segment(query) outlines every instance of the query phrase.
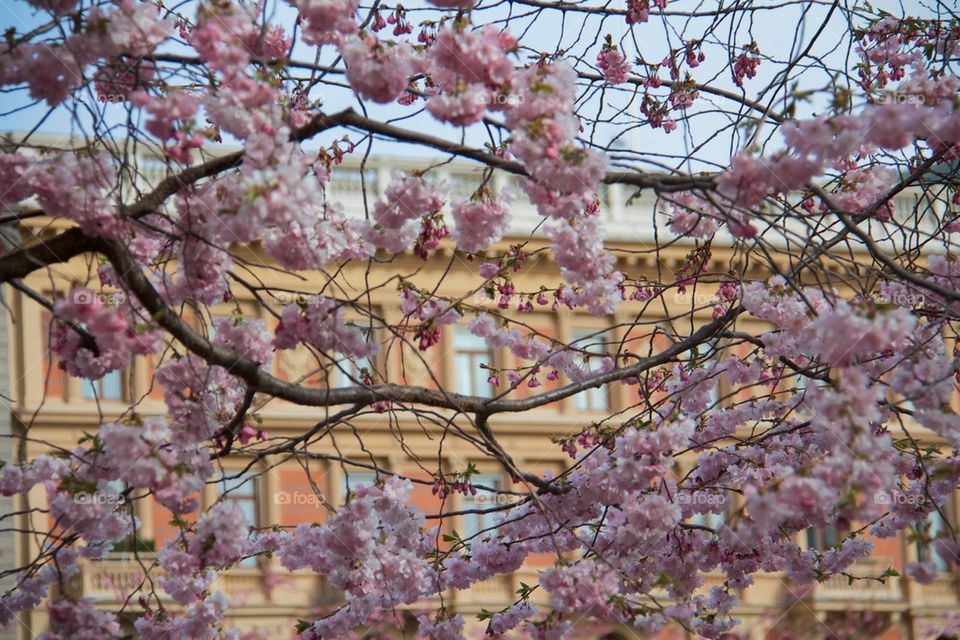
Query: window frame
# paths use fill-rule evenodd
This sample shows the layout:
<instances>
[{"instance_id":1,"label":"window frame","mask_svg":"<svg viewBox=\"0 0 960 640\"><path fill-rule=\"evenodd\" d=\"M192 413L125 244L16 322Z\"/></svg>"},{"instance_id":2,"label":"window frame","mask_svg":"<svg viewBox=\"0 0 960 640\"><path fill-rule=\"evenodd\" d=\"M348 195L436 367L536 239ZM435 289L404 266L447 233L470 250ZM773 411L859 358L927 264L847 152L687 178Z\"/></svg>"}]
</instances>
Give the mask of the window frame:
<instances>
[{"instance_id":1,"label":"window frame","mask_svg":"<svg viewBox=\"0 0 960 640\"><path fill-rule=\"evenodd\" d=\"M496 350L490 348L482 338L475 336L464 327L455 326L452 331L453 355L451 366L454 380L454 388L458 394L482 397L493 397L496 391L494 386L488 380L490 374L479 364L486 364L491 367L496 367ZM483 349L477 346L465 346L461 343L464 337L483 345ZM467 359L466 368L462 370L461 359L464 355ZM468 383L464 385L463 371L467 372Z\"/></svg>"},{"instance_id":2,"label":"window frame","mask_svg":"<svg viewBox=\"0 0 960 640\"><path fill-rule=\"evenodd\" d=\"M212 483L213 495L213 502L230 502L236 504L247 502L252 506L249 514L241 505L241 509L248 520L247 525L255 530L263 526L264 519L263 490L263 470L258 466L252 466L248 468L221 468ZM235 564L233 568L244 569L256 569L260 567L259 557L253 556L244 559ZM252 488L251 495L237 495L237 490L249 484ZM225 486L228 481L232 483L230 487ZM249 521L252 512L253 522Z\"/></svg>"},{"instance_id":3,"label":"window frame","mask_svg":"<svg viewBox=\"0 0 960 640\"><path fill-rule=\"evenodd\" d=\"M952 500L948 497L939 509L934 509L921 521L914 526L919 538L913 542L913 550L918 562L932 562L937 568L940 573L947 573L952 571L953 562L943 558L937 552L933 546L933 541L937 539L940 533L951 528L953 515L951 505ZM929 537L930 542L925 542L919 536ZM937 526L928 528L935 521Z\"/></svg>"},{"instance_id":4,"label":"window frame","mask_svg":"<svg viewBox=\"0 0 960 640\"><path fill-rule=\"evenodd\" d=\"M477 494L471 495L463 495L461 501L463 510L491 508L500 504L500 491L504 491L507 485L502 474L496 471L479 471L470 477L470 485L492 486L492 491L477 488ZM481 539L490 533L495 525L496 518L499 512L491 512L487 513L465 513L460 516L458 532L463 540L469 540L475 536ZM489 501L480 496L481 492L492 497Z\"/></svg>"},{"instance_id":5,"label":"window frame","mask_svg":"<svg viewBox=\"0 0 960 640\"><path fill-rule=\"evenodd\" d=\"M112 402L125 402L128 397L127 391L128 383L128 368L121 368L107 373L103 376L95 380L86 378L80 378L80 398L85 401ZM105 382L108 378L115 380L116 390L116 395L107 395L105 392Z\"/></svg>"},{"instance_id":6,"label":"window frame","mask_svg":"<svg viewBox=\"0 0 960 640\"><path fill-rule=\"evenodd\" d=\"M592 352L590 347L599 346L604 346L611 341L607 339L607 335L612 329L608 326L591 328L578 326L571 329L569 346L585 350L589 354L586 360L578 351L582 361L589 369L591 373L599 372L599 364L604 357L610 357L609 353L605 351ZM610 385L605 384L598 387L592 387L575 394L572 399L573 409L583 413L601 413L610 411L613 404ZM592 341L581 345L577 344L587 340Z\"/></svg>"}]
</instances>

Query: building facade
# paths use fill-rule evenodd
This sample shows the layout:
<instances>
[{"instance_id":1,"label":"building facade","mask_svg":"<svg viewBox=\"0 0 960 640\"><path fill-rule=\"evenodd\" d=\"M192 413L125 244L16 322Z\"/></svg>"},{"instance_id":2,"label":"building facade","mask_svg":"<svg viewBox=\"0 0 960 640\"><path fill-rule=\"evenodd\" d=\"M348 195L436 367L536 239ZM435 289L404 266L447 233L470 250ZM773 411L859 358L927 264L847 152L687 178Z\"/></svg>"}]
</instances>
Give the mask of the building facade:
<instances>
[{"instance_id":1,"label":"building facade","mask_svg":"<svg viewBox=\"0 0 960 640\"><path fill-rule=\"evenodd\" d=\"M377 481L369 461L396 473L428 482L416 485L413 500L425 513L439 510L427 469L463 470L475 466L474 484L506 490L512 484L501 468L460 439L446 439L438 460L438 427L366 415L311 448L309 458L254 459L230 456L202 495L205 507L222 498L238 502L252 524L290 526L324 519L327 504L340 504L351 486ZM31 459L54 446L68 449L102 422L118 419L135 401L140 416L165 414L161 390L150 382L160 359L139 358L127 369L92 383L65 376L51 360L48 347L49 313L23 293L8 287L4 294L10 310L0 336L7 366L0 374L6 408L0 415L0 436L9 428L14 438L0 437L0 452L6 460ZM927 638L932 624L960 607L957 574L945 571L932 584L921 585L899 575L851 583L842 575L802 590L779 574L762 574L743 593L736 614L750 638L839 638L838 629L853 629L862 634L848 637ZM343 362L339 369L323 365L306 349L281 352L272 365L273 374L312 385L344 386L344 371L371 370L380 379L447 388L478 395L491 392L485 367L507 368L515 364L509 352L492 351L456 326L445 326L439 345L419 356L395 342L371 362ZM314 575L286 572L275 559L258 558L226 571L214 586L230 597L232 623L255 638L292 638L297 619L309 619L335 607L339 596ZM491 425L520 468L536 473L560 470L569 461L558 446L547 445L551 437L571 435L633 404L636 391L625 384L584 393L527 413L493 417ZM87 562L68 586L72 594L94 598L101 606L137 615L136 597L124 603L129 593L148 589L146 575L156 575L154 550L177 535L171 514L148 496L133 496L133 508L141 524L135 539L103 560ZM526 323L544 335L597 346L598 359L608 341L649 348L653 327L695 307L698 321L709 322L714 293L709 287L667 297L657 315L639 301L626 301L613 316L604 319L549 306L525 316ZM664 222L654 197L612 185L605 191L602 212L619 266L633 277L678 271L692 249L680 242L655 249L656 225ZM478 285L477 262L464 261L446 245L426 263L411 254L366 270L366 264L349 265L336 277L345 292L371 287L370 302L390 325L403 318L396 291L397 273L415 285L441 284L437 294L455 296ZM384 189L393 170L414 168L409 161L379 156L362 169L348 160L335 170L331 194L354 215L363 215L364 192L373 199ZM550 259L543 238L528 235L540 217L522 198L513 208L513 236L502 243L524 242L530 258L513 278L519 290L530 291L560 282L559 267ZM498 610L512 602L521 583L536 584L536 572L554 559L537 557L512 576L493 579L444 598L447 606L469 614ZM889 566L901 573L907 561L929 558L929 546L905 536L892 540L875 540L875 554L851 570L857 575L878 576ZM325 417L322 411L273 400L257 408L269 437L296 437ZM24 284L48 297L62 295L75 283L96 282L96 267L79 259L30 276ZM45 530L45 493L40 487L4 506L5 514L16 509L18 530ZM440 171L449 182L452 198L468 198L483 178L470 164L448 164ZM0 561L24 563L38 547L35 537L7 532L0 535ZM276 322L247 291L237 288L235 300L210 311L215 316L239 313ZM719 238L712 246L710 271L750 267L734 245ZM466 536L491 526L493 516L468 514L446 519L444 528ZM577 637L644 637L630 628L582 622ZM42 608L22 617L14 636L23 640L35 636L49 624ZM277 270L255 269L264 286L281 291L304 286ZM457 512L504 498L481 491L474 496L453 495L446 507ZM21 232L27 242L64 227L64 221L33 218ZM800 544L824 549L836 540L836 531L808 530ZM402 615L366 632L391 636L411 619ZM234 252L253 265L267 262L258 247L235 247ZM930 445L943 445L918 426L910 433ZM510 175L493 174L500 191L512 188ZM670 629L661 638L686 638L684 629ZM496 302L478 294L472 304L493 306ZM723 583L720 575L708 577L704 588ZM275 296L268 301L277 308L290 301ZM716 402L732 401L721 386ZM484 625L477 621L472 631L480 638ZM956 517L956 495L946 512ZM356 465L329 459L336 453ZM914 207L906 195L897 206ZM748 318L740 326L752 332Z\"/></svg>"}]
</instances>

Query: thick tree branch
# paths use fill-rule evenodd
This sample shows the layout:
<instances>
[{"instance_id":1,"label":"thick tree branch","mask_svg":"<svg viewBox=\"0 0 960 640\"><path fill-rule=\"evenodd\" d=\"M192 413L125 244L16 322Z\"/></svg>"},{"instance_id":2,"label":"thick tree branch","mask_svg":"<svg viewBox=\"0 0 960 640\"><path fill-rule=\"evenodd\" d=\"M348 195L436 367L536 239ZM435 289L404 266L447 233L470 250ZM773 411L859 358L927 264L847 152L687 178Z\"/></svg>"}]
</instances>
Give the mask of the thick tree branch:
<instances>
[{"instance_id":1,"label":"thick tree branch","mask_svg":"<svg viewBox=\"0 0 960 640\"><path fill-rule=\"evenodd\" d=\"M632 365L601 373L581 382L571 384L522 399L493 399L416 386L388 384L330 389L313 389L290 383L270 375L255 361L240 357L231 350L214 344L187 324L163 302L159 294L121 242L114 240L100 240L98 249L108 258L125 287L137 298L153 319L188 350L211 364L223 367L246 382L249 388L300 405L322 407L349 404L365 405L381 401L432 406L470 413L487 414L521 412L562 400L584 390L638 375L651 368L667 363L680 354L710 339L735 320L744 310L739 306L653 356L642 359Z\"/></svg>"}]
</instances>

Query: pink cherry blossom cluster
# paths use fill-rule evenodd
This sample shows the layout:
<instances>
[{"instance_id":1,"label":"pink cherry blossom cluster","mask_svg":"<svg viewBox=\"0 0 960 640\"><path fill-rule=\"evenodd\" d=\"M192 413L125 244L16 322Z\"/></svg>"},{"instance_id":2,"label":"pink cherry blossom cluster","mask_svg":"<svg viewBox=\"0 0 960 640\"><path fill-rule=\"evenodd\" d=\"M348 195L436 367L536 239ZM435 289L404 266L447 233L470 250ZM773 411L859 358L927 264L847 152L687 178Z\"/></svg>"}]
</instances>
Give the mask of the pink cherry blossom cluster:
<instances>
[{"instance_id":1,"label":"pink cherry blossom cluster","mask_svg":"<svg viewBox=\"0 0 960 640\"><path fill-rule=\"evenodd\" d=\"M418 625L418 630L421 636L430 640L458 640L463 638L464 620L462 614L455 614L448 617L442 616L432 619L426 615L422 614L417 616Z\"/></svg>"},{"instance_id":2,"label":"pink cherry blossom cluster","mask_svg":"<svg viewBox=\"0 0 960 640\"><path fill-rule=\"evenodd\" d=\"M503 611L495 613L491 616L487 631L489 634L496 635L504 634L516 628L523 621L535 617L538 613L538 609L527 601L523 600Z\"/></svg>"},{"instance_id":3,"label":"pink cherry blossom cluster","mask_svg":"<svg viewBox=\"0 0 960 640\"><path fill-rule=\"evenodd\" d=\"M676 235L698 238L708 238L714 235L719 227L722 220L726 219L723 210L718 206L691 192L683 192L672 197L669 229Z\"/></svg>"},{"instance_id":4,"label":"pink cherry blossom cluster","mask_svg":"<svg viewBox=\"0 0 960 640\"><path fill-rule=\"evenodd\" d=\"M462 318L462 314L453 303L442 300L426 300L421 292L412 286L407 286L401 294L401 309L405 315L426 322L432 322L440 326L454 324Z\"/></svg>"},{"instance_id":5,"label":"pink cherry blossom cluster","mask_svg":"<svg viewBox=\"0 0 960 640\"><path fill-rule=\"evenodd\" d=\"M151 116L144 128L165 143L167 152L170 157L184 164L190 164L190 150L202 146L204 138L190 131L193 119L201 104L200 97L181 91L175 91L161 97L152 97L142 90L136 90L127 96L133 105L144 108ZM167 144L172 140L176 143L172 147Z\"/></svg>"},{"instance_id":6,"label":"pink cherry blossom cluster","mask_svg":"<svg viewBox=\"0 0 960 640\"><path fill-rule=\"evenodd\" d=\"M462 318L462 314L455 304L441 299L427 300L414 286L406 286L401 294L401 309L405 316L421 321L415 336L418 342L418 347L422 352L440 342L441 334L441 327L446 325L455 324Z\"/></svg>"},{"instance_id":7,"label":"pink cherry blossom cluster","mask_svg":"<svg viewBox=\"0 0 960 640\"><path fill-rule=\"evenodd\" d=\"M242 401L244 393L242 387L223 367L211 366L196 356L191 355L170 360L157 369L155 379L162 389L171 428L171 437L173 441L184 446L194 446L214 436L234 415L235 409Z\"/></svg>"},{"instance_id":8,"label":"pink cherry blossom cluster","mask_svg":"<svg viewBox=\"0 0 960 640\"><path fill-rule=\"evenodd\" d=\"M234 315L230 317L221 317L213 319L214 338L213 343L231 348L238 356L252 360L261 364L267 364L272 362L273 356L272 338L267 331L263 320L255 319L249 319L239 315Z\"/></svg>"},{"instance_id":9,"label":"pink cherry blossom cluster","mask_svg":"<svg viewBox=\"0 0 960 640\"><path fill-rule=\"evenodd\" d=\"M742 87L745 79L754 78L761 61L758 55L758 51L755 46L748 48L737 56L732 67L732 72L734 81L737 86Z\"/></svg>"},{"instance_id":10,"label":"pink cherry blossom cluster","mask_svg":"<svg viewBox=\"0 0 960 640\"><path fill-rule=\"evenodd\" d=\"M372 215L375 225L369 232L368 236L373 244L394 253L409 249L420 233L422 220L425 216L438 212L445 203L446 183L429 184L421 175L404 176L401 172L395 172L393 179L385 191L384 198L373 205Z\"/></svg>"},{"instance_id":11,"label":"pink cherry blossom cluster","mask_svg":"<svg viewBox=\"0 0 960 640\"><path fill-rule=\"evenodd\" d=\"M340 50L347 67L347 78L355 92L361 97L374 102L385 103L395 101L407 88L410 77L414 71L414 57L412 48L405 42L396 43L379 40L372 35L365 38L357 37L345 38Z\"/></svg>"},{"instance_id":12,"label":"pink cherry blossom cluster","mask_svg":"<svg viewBox=\"0 0 960 640\"><path fill-rule=\"evenodd\" d=\"M194 557L199 558L204 566L222 568L238 562L250 548L249 533L249 526L239 505L229 501L221 501L202 514L197 521L194 532L183 540L187 552Z\"/></svg>"},{"instance_id":13,"label":"pink cherry blossom cluster","mask_svg":"<svg viewBox=\"0 0 960 640\"><path fill-rule=\"evenodd\" d=\"M84 81L86 67L102 59L113 59L125 55L137 57L149 54L167 38L173 25L172 18L161 18L156 6L132 0L117 0L109 10L92 7L85 17L87 23L97 27L73 32L60 43L36 42L6 43L0 47L0 85L13 85L26 84L34 100L45 100L49 106L56 106L65 101ZM50 6L61 16L68 4L58 2Z\"/></svg>"},{"instance_id":14,"label":"pink cherry blossom cluster","mask_svg":"<svg viewBox=\"0 0 960 640\"><path fill-rule=\"evenodd\" d=\"M605 172L606 160L600 153L574 145L578 122L572 112L575 90L573 69L562 63L557 62L547 65L534 65L516 73L511 88L518 98L505 113L507 123L514 133L511 151L524 163L531 178L521 181L521 186L543 216L557 219L547 229L565 279L578 288L567 297L574 305L587 307L595 315L610 313L619 299L618 286L624 277L613 268L614 258L604 251L602 228L593 216L597 208L596 192Z\"/></svg>"},{"instance_id":15,"label":"pink cherry blossom cluster","mask_svg":"<svg viewBox=\"0 0 960 640\"><path fill-rule=\"evenodd\" d=\"M600 153L574 145L574 140L579 124L573 110L575 95L575 75L572 68L564 63L556 62L551 64L533 65L517 72L512 82L512 90L517 99L505 112L506 122L513 132L512 153L524 162L531 179L520 184L545 217L568 218L580 215L593 199L606 167L606 159Z\"/></svg>"},{"instance_id":16,"label":"pink cherry blossom cluster","mask_svg":"<svg viewBox=\"0 0 960 640\"><path fill-rule=\"evenodd\" d=\"M166 610L159 613L151 611L134 622L137 637L143 640L166 640L179 637L201 640L240 640L240 634L237 630L226 627L223 622L229 605L226 596L220 592L214 593L195 603L177 616Z\"/></svg>"},{"instance_id":17,"label":"pink cherry blossom cluster","mask_svg":"<svg viewBox=\"0 0 960 640\"><path fill-rule=\"evenodd\" d=\"M65 599L49 603L47 608L52 630L38 635L38 640L95 640L111 638L122 638L124 634L114 613L96 607L93 598L83 598L79 600Z\"/></svg>"},{"instance_id":18,"label":"pink cherry blossom cluster","mask_svg":"<svg viewBox=\"0 0 960 640\"><path fill-rule=\"evenodd\" d=\"M703 455L688 487L668 486L673 453L688 447L699 436L694 421L661 422L651 430L632 429L622 434L606 455L596 450L569 479L569 491L541 496L542 506L523 505L503 515L503 522L491 539L473 543L470 557L451 556L444 562L446 583L460 588L521 563L527 553L550 549L572 550L578 546L602 551L603 564L585 560L541 574L541 584L551 592L553 606L560 611L620 618L630 613L613 609L625 591L610 563L640 582L652 587L664 575L671 575L669 591L683 602L654 615L640 611L632 621L652 631L675 619L692 626L707 637L718 637L735 623L727 615L736 599L727 588L716 588L706 596L694 595L700 569L715 566L721 556L731 589L749 582L749 573L778 566L803 583L843 570L870 551L871 544L853 536L828 552L801 551L788 537L812 523L826 525L835 515L832 509L853 490L871 498L846 508L842 518L865 521L880 516L872 492L889 490L890 485L877 485L879 478L895 478L911 469L887 436L877 436L869 426L881 420L882 384L868 382L839 357L843 375L839 392L810 390L808 406L822 435L807 442L803 456L792 455L801 440L799 434L788 432L764 446L770 469L755 468L746 449L733 456L731 447ZM726 497L712 489L721 477L743 488L747 502L744 517L727 533L683 528L683 520L695 513L725 511ZM863 358L911 348L898 337L913 327L894 316L860 328L869 338L851 357ZM801 329L822 340L833 329L806 318L797 298L779 294L765 306L752 299L745 302L770 318L777 314L782 323L802 323ZM772 401L726 410L722 432L769 415L785 415L797 407L797 402ZM671 384L681 409L697 416L704 408L688 403L691 390L706 385L699 368L685 373L680 368ZM540 515L542 507L569 522L590 522L599 516L599 505L609 505L599 533L592 527L581 536L553 529L551 520ZM739 385L758 379L762 370L759 359L747 368L731 357L720 370ZM768 536L780 542L760 549L742 542ZM823 302L822 309L858 323L842 305L832 307ZM901 527L924 516L921 511L901 514ZM491 548L499 550L495 561L485 554ZM754 287L744 297L763 296ZM858 406L849 410L850 398L858 398ZM896 504L923 504L905 500ZM479 321L478 330L490 322Z\"/></svg>"},{"instance_id":19,"label":"pink cherry blossom cluster","mask_svg":"<svg viewBox=\"0 0 960 640\"><path fill-rule=\"evenodd\" d=\"M49 542L44 545L44 550L49 553L49 561L37 570L18 575L16 588L9 590L0 597L0 626L6 627L17 618L17 613L36 608L47 595L52 585L63 579L68 579L76 575L79 568L77 564L78 555L76 550L68 545L51 550Z\"/></svg>"},{"instance_id":20,"label":"pink cherry blossom cluster","mask_svg":"<svg viewBox=\"0 0 960 640\"><path fill-rule=\"evenodd\" d=\"M157 558L166 575L158 577L158 583L171 598L178 604L182 606L189 606L202 599L216 578L216 573L211 567L204 568L202 560L194 555L174 547L168 546L160 551Z\"/></svg>"},{"instance_id":21,"label":"pink cherry blossom cluster","mask_svg":"<svg viewBox=\"0 0 960 640\"><path fill-rule=\"evenodd\" d=\"M29 4L37 8L51 13L57 16L66 14L73 10L77 3L76 0L29 0Z\"/></svg>"},{"instance_id":22,"label":"pink cherry blossom cluster","mask_svg":"<svg viewBox=\"0 0 960 640\"><path fill-rule=\"evenodd\" d=\"M132 324L131 318L118 307L107 305L92 289L77 288L72 290L68 298L58 301L54 306L54 315L58 320L51 331L51 349L60 358L59 365L71 375L96 380L109 372L117 370L128 365L134 355L145 355L157 352L163 346L164 334L157 329L141 330ZM80 333L77 328L82 328L86 335ZM86 341L88 337L94 344ZM67 322L74 323L71 327Z\"/></svg>"},{"instance_id":23,"label":"pink cherry blossom cluster","mask_svg":"<svg viewBox=\"0 0 960 640\"><path fill-rule=\"evenodd\" d=\"M552 248L564 279L577 287L564 292L564 299L573 305L586 307L590 313L600 316L611 313L622 298L620 288L624 275L614 268L615 258L604 250L604 231L595 215L570 220L556 222L547 227L546 231L552 241Z\"/></svg>"},{"instance_id":24,"label":"pink cherry blossom cluster","mask_svg":"<svg viewBox=\"0 0 960 640\"><path fill-rule=\"evenodd\" d=\"M12 464L6 464L0 468L0 495L7 496L12 496L29 492L31 488L39 484L43 484L50 490L54 489L63 474L67 471L69 466L66 459L46 455L42 455L22 465Z\"/></svg>"},{"instance_id":25,"label":"pink cherry blossom cluster","mask_svg":"<svg viewBox=\"0 0 960 640\"><path fill-rule=\"evenodd\" d=\"M94 479L90 471L82 467L74 470L73 474L64 476L56 492L48 492L50 514L66 530L74 532L86 542L86 546L78 549L85 557L100 558L112 549L113 544L132 534L139 521L123 509L124 500L116 490L112 489L107 481Z\"/></svg>"},{"instance_id":26,"label":"pink cherry blossom cluster","mask_svg":"<svg viewBox=\"0 0 960 640\"><path fill-rule=\"evenodd\" d=\"M355 13L359 6L359 0L296 0L293 4L298 10L304 21L304 37L307 42L313 44L324 44L337 42L340 37L349 35L356 32L358 28Z\"/></svg>"},{"instance_id":27,"label":"pink cherry blossom cluster","mask_svg":"<svg viewBox=\"0 0 960 640\"><path fill-rule=\"evenodd\" d=\"M460 126L472 124L481 119L486 109L502 110L512 98L505 95L505 88L513 78L514 67L505 54L516 46L516 40L506 32L489 26L482 30L474 31L467 30L464 24L441 28L438 32L429 50L429 68L432 80L441 92L427 99L427 109L436 119Z\"/></svg>"},{"instance_id":28,"label":"pink cherry blossom cluster","mask_svg":"<svg viewBox=\"0 0 960 640\"><path fill-rule=\"evenodd\" d=\"M206 480L214 474L207 449L197 447L189 440L185 441L161 418L147 418L141 426L131 426L115 423L102 425L98 433L102 454L94 459L96 468L108 478L122 481L129 487L150 489L159 502L175 514L193 512L199 505L198 497Z\"/></svg>"},{"instance_id":29,"label":"pink cherry blossom cluster","mask_svg":"<svg viewBox=\"0 0 960 640\"><path fill-rule=\"evenodd\" d=\"M583 365L581 356L573 349L554 349L551 345L526 335L517 328L509 329L500 326L490 314L480 314L469 323L469 330L473 335L483 338L491 349L508 348L518 359L535 362L534 370L542 366L552 368L555 372L548 375L548 379L556 379L561 372L574 382L582 382L596 373ZM614 366L613 358L605 358L599 372L610 371ZM507 373L513 385L519 381L520 375L512 371Z\"/></svg>"},{"instance_id":30,"label":"pink cherry blossom cluster","mask_svg":"<svg viewBox=\"0 0 960 640\"><path fill-rule=\"evenodd\" d=\"M784 128L784 136L789 146L787 151L773 158L758 158L742 154L733 159L731 169L717 179L718 190L738 207L746 208L758 205L767 197L799 189L824 172L827 167L855 153L866 155L872 149L897 150L917 139L923 139L935 150L947 150L960 139L960 113L942 103L929 106L909 103L887 103L868 106L858 115L842 115L792 122ZM835 204L848 212L861 213L876 204L881 205L895 178L894 174L881 168L865 170L856 169L848 174L834 200ZM726 216L733 235L753 235L747 215L741 208L736 216ZM679 216L679 222L672 227L677 233L705 234L707 228L699 224L688 214ZM889 218L888 206L879 208L880 218Z\"/></svg>"},{"instance_id":31,"label":"pink cherry blossom cluster","mask_svg":"<svg viewBox=\"0 0 960 640\"><path fill-rule=\"evenodd\" d=\"M391 477L383 487L360 485L335 515L321 525L301 524L290 534L284 534L277 552L284 566L292 570L307 567L327 577L333 586L346 592L347 603L333 614L317 621L300 636L307 640L339 636L364 623L374 611L412 603L434 590L433 570L423 557L434 548L429 534L424 529L424 516L407 505L412 488L409 481Z\"/></svg>"},{"instance_id":32,"label":"pink cherry blossom cluster","mask_svg":"<svg viewBox=\"0 0 960 640\"><path fill-rule=\"evenodd\" d=\"M86 157L73 153L63 153L40 161L30 160L19 154L0 154L0 204L15 204L31 196L35 197L38 204L46 210L74 221L88 234L100 237L113 237L121 230L121 223L116 214L116 208L108 193L114 186L116 172L104 155Z\"/></svg>"},{"instance_id":33,"label":"pink cherry blossom cluster","mask_svg":"<svg viewBox=\"0 0 960 640\"><path fill-rule=\"evenodd\" d=\"M458 202L453 205L451 213L455 224L453 235L459 249L468 253L475 253L485 249L502 238L508 227L510 218L509 205L512 199L510 194L479 193L475 200Z\"/></svg>"},{"instance_id":34,"label":"pink cherry blossom cluster","mask_svg":"<svg viewBox=\"0 0 960 640\"><path fill-rule=\"evenodd\" d=\"M597 66L601 71L606 82L614 85L625 83L628 79L631 68L630 64L616 46L610 43L604 45L597 57Z\"/></svg>"},{"instance_id":35,"label":"pink cherry blossom cluster","mask_svg":"<svg viewBox=\"0 0 960 640\"><path fill-rule=\"evenodd\" d=\"M377 353L379 346L376 342L369 341L360 328L352 326L344 319L344 311L340 302L323 296L314 296L308 300L288 305L284 308L274 337L274 346L279 349L292 349L302 342L326 353L339 353L354 357L369 357Z\"/></svg>"},{"instance_id":36,"label":"pink cherry blossom cluster","mask_svg":"<svg viewBox=\"0 0 960 640\"><path fill-rule=\"evenodd\" d=\"M866 28L858 30L856 34L859 44L857 51L862 61L856 68L860 86L867 92L886 87L890 81L903 80L909 67L924 74L924 51L948 57L955 55L958 48L958 41L955 31L948 22L918 18L900 21L889 15L876 20Z\"/></svg>"}]
</instances>

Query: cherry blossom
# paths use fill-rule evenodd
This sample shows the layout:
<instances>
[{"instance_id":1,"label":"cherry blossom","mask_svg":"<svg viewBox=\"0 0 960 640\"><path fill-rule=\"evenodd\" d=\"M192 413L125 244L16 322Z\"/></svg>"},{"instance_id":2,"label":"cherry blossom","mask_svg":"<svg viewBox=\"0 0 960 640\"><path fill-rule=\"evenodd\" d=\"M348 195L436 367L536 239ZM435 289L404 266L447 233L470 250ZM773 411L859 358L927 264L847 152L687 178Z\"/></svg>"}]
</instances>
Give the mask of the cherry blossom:
<instances>
[{"instance_id":1,"label":"cherry blossom","mask_svg":"<svg viewBox=\"0 0 960 640\"><path fill-rule=\"evenodd\" d=\"M619 49L611 44L605 44L597 58L597 65L603 74L605 80L611 84L621 84L627 81L630 70L630 65L619 50Z\"/></svg>"},{"instance_id":2,"label":"cherry blossom","mask_svg":"<svg viewBox=\"0 0 960 640\"><path fill-rule=\"evenodd\" d=\"M796 65L742 28L750 9L736 6L700 21L660 0L630 0L622 7L538 4L533 10L480 11L472 0L432 0L422 7L362 6L357 0L221 1L168 6L133 0L28 0L31 26L12 26L0 48L0 81L18 125L0 153L0 202L8 234L0 248L0 282L10 284L11 336L48 335L48 361L22 372L13 409L31 437L0 470L0 495L28 495L39 518L15 518L34 542L10 574L16 586L0 596L0 624L43 606L51 623L44 638L121 638L120 612L74 594L68 583L120 544L142 542L137 503L148 499L173 514L176 531L157 551L138 594L122 593L138 638L240 639L217 576L250 558L271 556L286 571L314 574L343 596L333 607L307 613L295 630L305 640L345 636L401 609L414 612L420 636L437 640L465 637L479 621L491 636L516 632L550 640L578 633L582 621L719 638L735 632L756 576L773 571L803 590L835 577L884 581L893 574L860 575L882 539L911 535L948 564L960 555L955 526L932 533L920 523L943 513L960 480L959 350L955 348L960 262L955 257L960 197L950 173L960 155L956 24L940 16L897 16L865 7L829 12L823 32L848 36L852 56ZM288 527L249 521L229 495L201 500L220 463L228 477L237 448L249 460L373 467L379 480L355 487L316 515ZM536 580L474 620L449 593L510 576L537 560ZM490 510L464 508L447 498L478 495L477 467L460 456L465 445L504 475ZM512 428L535 424L564 426L540 445L566 464L545 474L518 445ZM444 365L450 335L464 330L480 341L477 390L461 384L462 364ZM126 399L77 397L77 387L126 371L133 383ZM76 408L77 442L56 441L40 456L36 434ZM937 564L926 555L904 567L904 584L940 581ZM327 373L340 366L350 380L293 372L293 350L308 352ZM624 30L603 39L571 26L585 15ZM396 451L368 451L368 426L396 438ZM834 530L838 538L821 547L802 544L808 528ZM385 145L402 171L383 181ZM72 134L53 144L39 134L60 126ZM483 526L464 533L463 517L483 513ZM594 346L575 339L584 326L597 328ZM339 446L355 437L363 459ZM657 46L656 30L673 34L667 48ZM840 88L818 77L852 79Z\"/></svg>"},{"instance_id":3,"label":"cherry blossom","mask_svg":"<svg viewBox=\"0 0 960 640\"><path fill-rule=\"evenodd\" d=\"M347 65L347 77L357 94L364 98L375 102L386 103L395 100L406 90L410 77L414 71L412 51L406 43L393 43L380 41L374 38L363 39L355 37L346 39L341 46L341 53Z\"/></svg>"},{"instance_id":4,"label":"cherry blossom","mask_svg":"<svg viewBox=\"0 0 960 640\"><path fill-rule=\"evenodd\" d=\"M508 195L480 194L479 201L467 201L454 204L451 214L456 224L453 236L461 250L472 253L482 250L501 239L509 222L509 206L511 199Z\"/></svg>"},{"instance_id":5,"label":"cherry blossom","mask_svg":"<svg viewBox=\"0 0 960 640\"><path fill-rule=\"evenodd\" d=\"M298 0L293 3L306 21L305 30L305 39L314 44L322 44L337 41L337 37L349 35L356 32L358 28L354 17L360 3L356 0Z\"/></svg>"},{"instance_id":6,"label":"cherry blossom","mask_svg":"<svg viewBox=\"0 0 960 640\"><path fill-rule=\"evenodd\" d=\"M104 638L121 638L124 634L114 614L96 608L93 599L85 598L78 601L66 600L49 603L48 610L53 631L40 634L38 638L42 640L65 640L69 639L86 640L96 640Z\"/></svg>"},{"instance_id":7,"label":"cherry blossom","mask_svg":"<svg viewBox=\"0 0 960 640\"><path fill-rule=\"evenodd\" d=\"M94 379L127 365L133 355L145 355L161 349L163 337L158 330L139 330L132 325L131 320L120 308L105 305L98 294L91 289L79 288L73 290L68 299L57 302L54 309L57 318L63 321L55 325L52 337L52 349L60 358L60 366L73 375ZM73 322L73 326L64 323Z\"/></svg>"},{"instance_id":8,"label":"cherry blossom","mask_svg":"<svg viewBox=\"0 0 960 640\"><path fill-rule=\"evenodd\" d=\"M301 303L290 304L284 308L274 339L274 345L280 349L291 349L301 341L311 345L322 351L334 351L355 357L365 357L375 354L378 349L378 344L367 340L360 328L352 326L344 320L344 310L335 300L321 296L316 296Z\"/></svg>"}]
</instances>

